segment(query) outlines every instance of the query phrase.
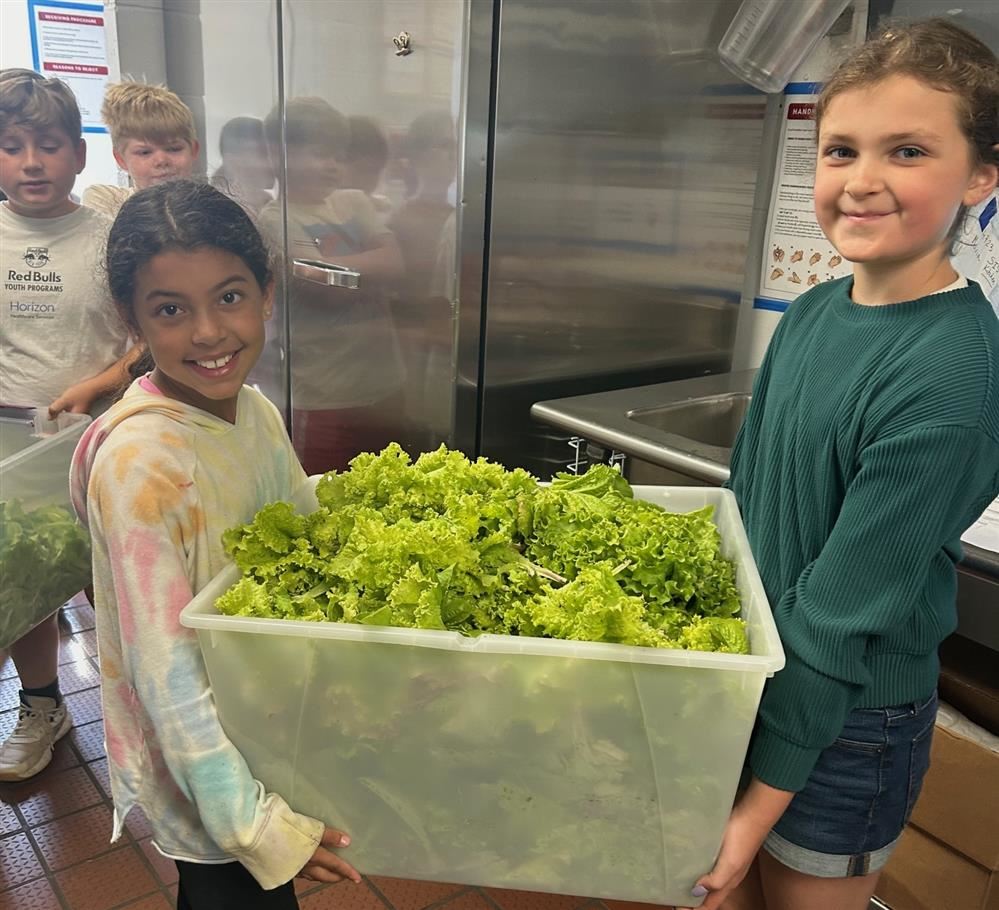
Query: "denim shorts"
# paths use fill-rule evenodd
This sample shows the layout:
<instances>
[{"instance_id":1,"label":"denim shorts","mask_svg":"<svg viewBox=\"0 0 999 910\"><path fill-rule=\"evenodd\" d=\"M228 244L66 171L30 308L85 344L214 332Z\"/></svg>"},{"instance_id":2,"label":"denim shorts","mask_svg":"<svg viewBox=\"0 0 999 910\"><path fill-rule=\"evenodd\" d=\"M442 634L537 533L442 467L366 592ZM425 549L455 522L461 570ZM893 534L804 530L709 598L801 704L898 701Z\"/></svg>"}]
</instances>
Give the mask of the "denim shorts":
<instances>
[{"instance_id":1,"label":"denim shorts","mask_svg":"<svg viewBox=\"0 0 999 910\"><path fill-rule=\"evenodd\" d=\"M886 864L912 812L929 764L931 742L937 710L936 692L927 700L894 707L852 710L839 738L822 753L804 789L798 792L764 844L764 848L783 865L808 875L831 878L859 876L878 871Z\"/></svg>"}]
</instances>

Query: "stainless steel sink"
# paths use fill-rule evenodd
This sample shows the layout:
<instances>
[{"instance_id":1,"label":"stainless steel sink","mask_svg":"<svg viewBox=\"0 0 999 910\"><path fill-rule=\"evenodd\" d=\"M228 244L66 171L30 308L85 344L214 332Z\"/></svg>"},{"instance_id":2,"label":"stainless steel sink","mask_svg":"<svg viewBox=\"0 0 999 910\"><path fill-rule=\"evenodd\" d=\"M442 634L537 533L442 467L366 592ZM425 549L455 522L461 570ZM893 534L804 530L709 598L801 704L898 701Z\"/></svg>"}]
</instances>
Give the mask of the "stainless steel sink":
<instances>
[{"instance_id":1,"label":"stainless steel sink","mask_svg":"<svg viewBox=\"0 0 999 910\"><path fill-rule=\"evenodd\" d=\"M629 478L635 482L720 484L728 478L731 449L750 402L754 371L717 375L536 403L531 410L535 419L570 431L584 439L629 456ZM667 470L654 478L644 471L643 465Z\"/></svg>"},{"instance_id":2,"label":"stainless steel sink","mask_svg":"<svg viewBox=\"0 0 999 910\"><path fill-rule=\"evenodd\" d=\"M731 449L751 401L751 393L730 393L671 403L652 408L632 410L626 414L628 418L644 425L709 446Z\"/></svg>"}]
</instances>

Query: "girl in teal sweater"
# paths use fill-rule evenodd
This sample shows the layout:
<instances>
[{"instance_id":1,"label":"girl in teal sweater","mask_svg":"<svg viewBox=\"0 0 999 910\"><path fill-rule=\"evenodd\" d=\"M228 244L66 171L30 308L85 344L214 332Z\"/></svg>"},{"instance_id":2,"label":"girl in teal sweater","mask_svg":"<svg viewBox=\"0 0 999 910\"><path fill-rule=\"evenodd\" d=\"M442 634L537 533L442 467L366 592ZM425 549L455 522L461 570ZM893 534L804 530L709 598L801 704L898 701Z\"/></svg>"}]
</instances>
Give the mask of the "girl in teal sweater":
<instances>
[{"instance_id":1,"label":"girl in teal sweater","mask_svg":"<svg viewBox=\"0 0 999 910\"><path fill-rule=\"evenodd\" d=\"M814 194L819 224L840 255L854 264L854 276L817 286L795 301L781 321L757 377L753 402L734 451L731 480L785 647L787 663L765 689L749 759L751 781L733 810L716 866L693 890L708 910L759 907L761 887L767 910L866 910L882 869L907 822L927 768L936 707L937 647L955 629L955 563L960 557L960 535L999 493L999 320L978 285L955 273L948 254L969 208L987 199L996 187L999 156L999 63L986 46L948 20L932 20L890 30L845 61L826 84L816 109L819 148Z\"/></svg>"}]
</instances>

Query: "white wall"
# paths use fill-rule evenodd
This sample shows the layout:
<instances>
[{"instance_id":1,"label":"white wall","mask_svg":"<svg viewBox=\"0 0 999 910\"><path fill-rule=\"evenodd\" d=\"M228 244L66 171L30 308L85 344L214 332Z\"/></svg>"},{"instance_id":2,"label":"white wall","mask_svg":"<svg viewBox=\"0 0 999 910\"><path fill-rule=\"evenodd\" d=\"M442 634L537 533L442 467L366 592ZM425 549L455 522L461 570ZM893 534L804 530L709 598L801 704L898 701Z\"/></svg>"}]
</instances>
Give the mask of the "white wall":
<instances>
[{"instance_id":1,"label":"white wall","mask_svg":"<svg viewBox=\"0 0 999 910\"><path fill-rule=\"evenodd\" d=\"M0 0L0 68L33 68L31 49L27 0ZM112 155L109 135L88 133L85 137L88 149L87 166L76 181L74 192L78 197L87 186L97 183L118 184L119 172ZM107 34L109 49L114 42L114 35ZM115 72L112 66L113 77Z\"/></svg>"}]
</instances>

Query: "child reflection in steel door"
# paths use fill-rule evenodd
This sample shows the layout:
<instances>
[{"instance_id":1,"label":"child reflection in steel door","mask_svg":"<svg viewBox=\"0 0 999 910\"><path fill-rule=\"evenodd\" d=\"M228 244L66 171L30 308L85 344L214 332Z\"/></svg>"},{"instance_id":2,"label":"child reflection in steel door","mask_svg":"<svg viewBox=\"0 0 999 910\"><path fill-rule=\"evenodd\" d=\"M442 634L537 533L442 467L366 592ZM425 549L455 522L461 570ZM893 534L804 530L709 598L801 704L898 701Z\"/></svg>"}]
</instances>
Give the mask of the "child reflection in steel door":
<instances>
[{"instance_id":1,"label":"child reflection in steel door","mask_svg":"<svg viewBox=\"0 0 999 910\"><path fill-rule=\"evenodd\" d=\"M979 286L954 271L949 254L969 208L986 200L996 188L999 141L999 61L985 45L949 20L937 19L891 28L856 51L828 80L817 104L818 156L813 199L819 223L839 254L854 264L853 276L819 285L798 298L783 316L758 374L751 407L733 452L731 481L786 651L787 665L766 686L749 757L750 782L734 807L715 868L694 884L693 894L710 910L766 906L767 910L866 910L881 871L901 836L927 769L935 715L938 644L956 628L955 569L962 533L999 493L999 321ZM734 890L751 869L746 887Z\"/></svg>"},{"instance_id":2,"label":"child reflection in steel door","mask_svg":"<svg viewBox=\"0 0 999 910\"><path fill-rule=\"evenodd\" d=\"M211 187L180 179L138 192L124 203L108 238L106 261L111 294L136 338L144 341L147 354L126 394L87 430L74 455L70 480L74 506L92 534L97 631L101 663L103 710L115 820L113 839L119 838L128 810L140 805L151 823L155 847L179 866L178 910L295 910L298 906L292 879L297 875L317 882L360 881L358 873L335 851L350 844L348 836L298 812L258 782L221 726L196 635L179 624L179 612L226 564L222 531L251 519L265 503L290 498L305 480L277 409L245 382L262 349L274 295L269 251L242 206Z\"/></svg>"},{"instance_id":3,"label":"child reflection in steel door","mask_svg":"<svg viewBox=\"0 0 999 910\"><path fill-rule=\"evenodd\" d=\"M342 164L349 148L350 127L347 119L321 98L293 98L284 107L284 136L287 159L286 196L265 207L260 214L261 225L276 243L282 240L284 206L287 210L287 247L291 257L318 259L357 270L361 275L359 290L326 287L297 279L290 288L289 303L291 387L293 414L292 438L302 463L310 475L333 468L344 469L351 458L362 451L380 450L397 436L402 415L403 370L397 335L386 299L386 286L402 277L404 266L397 242L363 190L338 189L343 183ZM282 136L280 111L275 110L265 120L266 135L276 155Z\"/></svg>"}]
</instances>

